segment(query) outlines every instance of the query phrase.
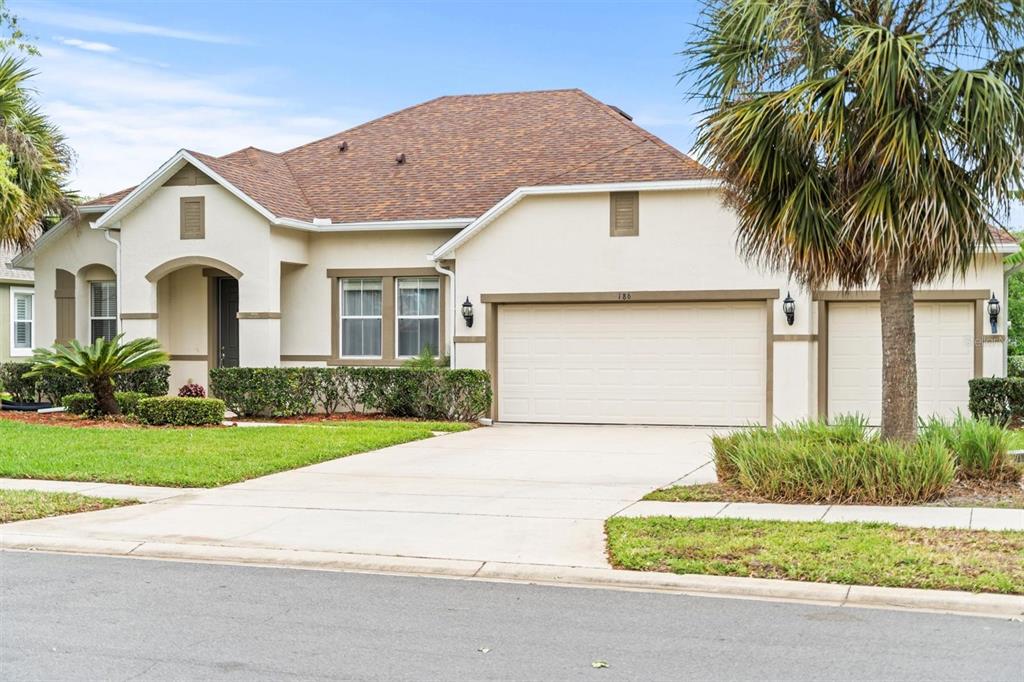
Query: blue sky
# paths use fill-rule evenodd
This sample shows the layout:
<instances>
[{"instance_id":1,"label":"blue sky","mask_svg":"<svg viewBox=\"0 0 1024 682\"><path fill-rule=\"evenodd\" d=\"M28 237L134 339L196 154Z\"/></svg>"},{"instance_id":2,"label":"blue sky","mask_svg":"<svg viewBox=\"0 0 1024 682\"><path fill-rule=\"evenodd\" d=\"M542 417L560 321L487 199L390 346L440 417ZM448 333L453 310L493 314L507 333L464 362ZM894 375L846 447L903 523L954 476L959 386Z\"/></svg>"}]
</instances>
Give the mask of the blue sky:
<instances>
[{"instance_id":1,"label":"blue sky","mask_svg":"<svg viewBox=\"0 0 1024 682\"><path fill-rule=\"evenodd\" d=\"M28 33L36 37L43 55L37 59L39 101L65 131L79 156L75 186L87 195L108 192L139 182L181 147L219 155L250 144L277 152L427 99L447 94L578 87L632 114L637 122L685 152L692 147L696 108L676 81L685 61L676 54L684 45L699 12L696 0L665 2L187 2L40 2L9 0ZM1011 222L1024 226L1024 212L1018 211Z\"/></svg>"}]
</instances>

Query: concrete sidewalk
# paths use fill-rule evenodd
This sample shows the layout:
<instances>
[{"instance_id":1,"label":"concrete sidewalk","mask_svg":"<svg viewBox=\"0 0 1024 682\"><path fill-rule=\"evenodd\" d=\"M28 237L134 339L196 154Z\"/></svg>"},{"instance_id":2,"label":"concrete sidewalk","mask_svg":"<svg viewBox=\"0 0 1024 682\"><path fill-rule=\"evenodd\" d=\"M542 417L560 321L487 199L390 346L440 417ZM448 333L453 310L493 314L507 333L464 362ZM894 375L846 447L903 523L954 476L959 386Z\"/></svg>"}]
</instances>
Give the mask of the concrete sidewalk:
<instances>
[{"instance_id":1,"label":"concrete sidewalk","mask_svg":"<svg viewBox=\"0 0 1024 682\"><path fill-rule=\"evenodd\" d=\"M75 493L95 497L118 499L132 499L144 502L159 502L183 495L202 491L204 489L149 486L92 482L28 479L0 478L0 490L32 490L46 492L58 492Z\"/></svg>"},{"instance_id":2,"label":"concrete sidewalk","mask_svg":"<svg viewBox=\"0 0 1024 682\"><path fill-rule=\"evenodd\" d=\"M920 506L819 505L797 504L639 501L615 515L626 517L668 516L682 518L726 518L793 521L856 522L878 522L913 527L1024 531L1024 509L967 508Z\"/></svg>"}]
</instances>

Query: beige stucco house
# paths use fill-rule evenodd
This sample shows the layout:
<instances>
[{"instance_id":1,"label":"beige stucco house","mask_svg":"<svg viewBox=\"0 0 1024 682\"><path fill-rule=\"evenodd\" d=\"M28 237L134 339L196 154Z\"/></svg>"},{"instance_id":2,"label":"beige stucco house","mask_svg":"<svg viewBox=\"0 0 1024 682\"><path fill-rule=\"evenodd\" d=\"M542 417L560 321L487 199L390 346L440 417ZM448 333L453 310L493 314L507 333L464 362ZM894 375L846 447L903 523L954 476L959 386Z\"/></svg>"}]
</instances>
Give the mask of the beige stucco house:
<instances>
[{"instance_id":1,"label":"beige stucco house","mask_svg":"<svg viewBox=\"0 0 1024 682\"><path fill-rule=\"evenodd\" d=\"M879 416L881 361L877 292L802 291L777 273L761 272L739 260L734 247L734 216L721 204L718 183L702 166L633 123L627 114L576 90L439 98L280 154L249 148L219 157L181 150L138 186L85 204L78 222L68 221L47 233L15 263L36 273L35 344L124 333L159 338L171 355L173 389L190 379L205 383L210 366L396 365L425 347L461 368L490 369L495 388L494 417L506 421L737 425L849 412ZM1005 373L1005 314L991 326L985 303L993 294L1005 301L1003 255L1017 249L1009 235L997 235L997 249L980 253L967 279L942 281L920 292L917 310L921 412L949 414L966 406L969 378ZM792 322L782 310L787 293L795 300Z\"/></svg>"}]
</instances>

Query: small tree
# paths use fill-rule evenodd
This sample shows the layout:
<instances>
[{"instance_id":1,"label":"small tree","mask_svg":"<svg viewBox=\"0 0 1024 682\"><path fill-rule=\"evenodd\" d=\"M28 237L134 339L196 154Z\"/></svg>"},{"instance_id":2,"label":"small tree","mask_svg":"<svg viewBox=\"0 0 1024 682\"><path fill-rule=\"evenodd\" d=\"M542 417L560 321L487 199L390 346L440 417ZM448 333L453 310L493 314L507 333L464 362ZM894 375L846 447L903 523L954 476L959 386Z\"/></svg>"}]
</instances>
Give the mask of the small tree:
<instances>
[{"instance_id":1,"label":"small tree","mask_svg":"<svg viewBox=\"0 0 1024 682\"><path fill-rule=\"evenodd\" d=\"M882 433L886 439L914 440L918 420L913 287L949 275L964 275L974 264L978 249L992 246L990 227L999 225L1024 175L1024 4L1021 0L708 0L702 23L686 54L692 58L697 94L709 107L700 128L697 147L724 180L727 202L737 210L739 250L747 259L785 273L811 288L831 284L846 288L879 287L883 354Z\"/></svg>"},{"instance_id":2,"label":"small tree","mask_svg":"<svg viewBox=\"0 0 1024 682\"><path fill-rule=\"evenodd\" d=\"M122 334L112 339L99 338L90 346L83 346L76 339L67 344L56 344L50 349L38 349L34 350L32 370L24 376L37 376L48 370L63 371L84 379L95 399L101 414L120 415L120 409L114 395L113 376L165 364L169 361L169 357L162 349L159 342L152 338L142 338L122 343Z\"/></svg>"}]
</instances>

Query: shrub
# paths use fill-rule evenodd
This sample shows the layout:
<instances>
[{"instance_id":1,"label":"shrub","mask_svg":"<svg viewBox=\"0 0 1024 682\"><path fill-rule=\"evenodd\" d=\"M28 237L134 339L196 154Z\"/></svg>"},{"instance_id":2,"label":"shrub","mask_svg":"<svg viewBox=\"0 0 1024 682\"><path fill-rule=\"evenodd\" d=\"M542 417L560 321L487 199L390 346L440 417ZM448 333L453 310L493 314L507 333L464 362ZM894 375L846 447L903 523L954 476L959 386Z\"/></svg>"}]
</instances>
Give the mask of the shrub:
<instances>
[{"instance_id":1,"label":"shrub","mask_svg":"<svg viewBox=\"0 0 1024 682\"><path fill-rule=\"evenodd\" d=\"M1018 378L1024 377L1024 355L1012 355L1008 357L1007 367L1008 365L1008 373L1009 377Z\"/></svg>"},{"instance_id":2,"label":"shrub","mask_svg":"<svg viewBox=\"0 0 1024 682\"><path fill-rule=\"evenodd\" d=\"M61 403L65 410L71 413L92 417L102 416L94 396L90 393L72 393L63 397ZM139 401L148 397L145 393L136 392L115 392L114 396L123 415L136 415Z\"/></svg>"},{"instance_id":3,"label":"shrub","mask_svg":"<svg viewBox=\"0 0 1024 682\"><path fill-rule=\"evenodd\" d=\"M137 414L141 422L152 425L195 426L220 424L224 419L225 405L222 400L207 398L165 397L148 397L138 401Z\"/></svg>"},{"instance_id":4,"label":"shrub","mask_svg":"<svg viewBox=\"0 0 1024 682\"><path fill-rule=\"evenodd\" d=\"M23 376L31 369L31 364L23 362L8 362L0 364L0 388L11 394L12 401L22 403L35 402L38 397L35 378Z\"/></svg>"},{"instance_id":5,"label":"shrub","mask_svg":"<svg viewBox=\"0 0 1024 682\"><path fill-rule=\"evenodd\" d=\"M180 388L177 394L178 397L205 398L206 394L205 388L201 385L194 383L187 383Z\"/></svg>"},{"instance_id":6,"label":"shrub","mask_svg":"<svg viewBox=\"0 0 1024 682\"><path fill-rule=\"evenodd\" d=\"M834 426L818 421L782 425L773 430L754 429L712 439L719 480L736 485L753 494L777 501L887 504L929 500L939 496L952 482L955 471L954 459L942 440L935 438L923 438L911 446L884 441L869 432L863 418L851 417Z\"/></svg>"},{"instance_id":7,"label":"shrub","mask_svg":"<svg viewBox=\"0 0 1024 682\"><path fill-rule=\"evenodd\" d=\"M491 402L490 375L480 370L468 370L368 367L299 368L220 368L212 370L210 376L211 393L224 400L228 408L242 416L311 414L319 410L329 414L339 410L374 412L388 416L430 419L472 420L488 412Z\"/></svg>"},{"instance_id":8,"label":"shrub","mask_svg":"<svg viewBox=\"0 0 1024 682\"><path fill-rule=\"evenodd\" d=\"M114 380L115 388L121 391L142 393L154 397L167 395L170 387L170 367L167 363L115 375Z\"/></svg>"},{"instance_id":9,"label":"shrub","mask_svg":"<svg viewBox=\"0 0 1024 682\"><path fill-rule=\"evenodd\" d=\"M958 414L951 424L934 418L922 424L920 437L941 441L955 458L960 476L966 478L979 478L995 480L1007 478L1016 478L1018 474L1015 464L1009 454L1010 433L1004 426L989 419L983 418L970 419Z\"/></svg>"},{"instance_id":10,"label":"shrub","mask_svg":"<svg viewBox=\"0 0 1024 682\"><path fill-rule=\"evenodd\" d=\"M1015 378L988 377L969 380L969 410L974 417L987 419L1002 424L1024 418L1024 378Z\"/></svg>"}]
</instances>

